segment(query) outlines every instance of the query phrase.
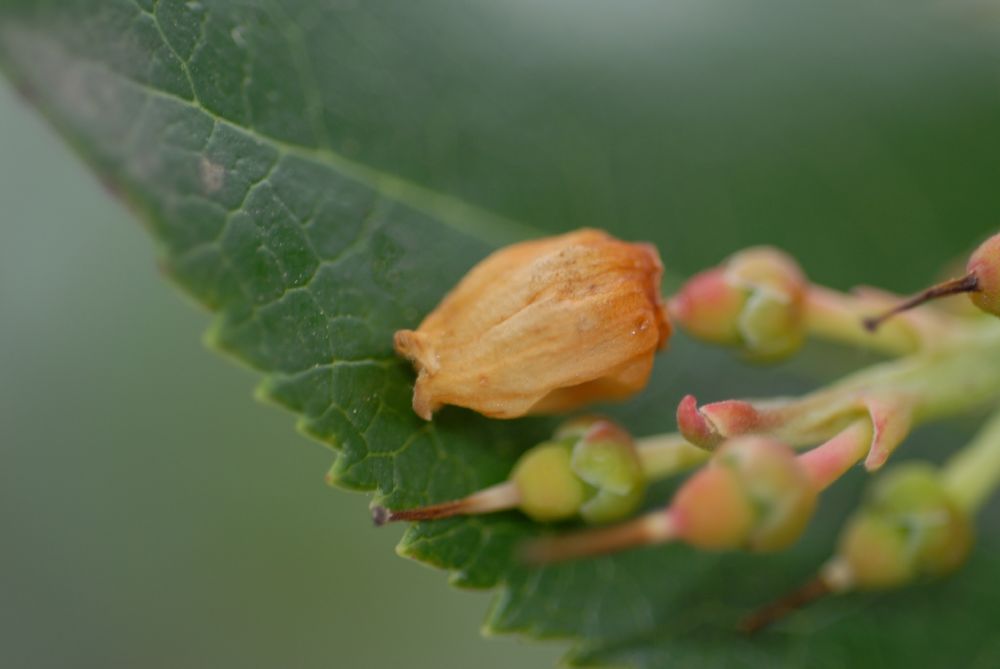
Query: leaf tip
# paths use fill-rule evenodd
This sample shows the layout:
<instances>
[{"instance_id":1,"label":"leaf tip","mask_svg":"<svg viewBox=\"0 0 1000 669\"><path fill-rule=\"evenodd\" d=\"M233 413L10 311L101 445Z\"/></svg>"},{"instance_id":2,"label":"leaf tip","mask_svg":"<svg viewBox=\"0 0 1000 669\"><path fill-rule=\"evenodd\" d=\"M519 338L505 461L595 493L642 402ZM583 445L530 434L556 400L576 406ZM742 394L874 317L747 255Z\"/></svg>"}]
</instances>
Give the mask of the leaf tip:
<instances>
[{"instance_id":1,"label":"leaf tip","mask_svg":"<svg viewBox=\"0 0 1000 669\"><path fill-rule=\"evenodd\" d=\"M280 405L274 398L272 394L272 385L266 377L264 380L257 384L253 391L253 398L258 402L263 404Z\"/></svg>"},{"instance_id":2,"label":"leaf tip","mask_svg":"<svg viewBox=\"0 0 1000 669\"><path fill-rule=\"evenodd\" d=\"M336 464L334 464L326 473L324 476L324 482L329 486L336 486L338 482L338 478L336 472Z\"/></svg>"},{"instance_id":3,"label":"leaf tip","mask_svg":"<svg viewBox=\"0 0 1000 669\"><path fill-rule=\"evenodd\" d=\"M204 346L211 350L223 352L221 327L222 329L221 319L217 318L212 320L209 326L202 335L201 339Z\"/></svg>"},{"instance_id":4,"label":"leaf tip","mask_svg":"<svg viewBox=\"0 0 1000 669\"><path fill-rule=\"evenodd\" d=\"M371 516L373 523L376 527L380 527L386 524L390 519L390 512L385 506L375 504L370 508Z\"/></svg>"}]
</instances>

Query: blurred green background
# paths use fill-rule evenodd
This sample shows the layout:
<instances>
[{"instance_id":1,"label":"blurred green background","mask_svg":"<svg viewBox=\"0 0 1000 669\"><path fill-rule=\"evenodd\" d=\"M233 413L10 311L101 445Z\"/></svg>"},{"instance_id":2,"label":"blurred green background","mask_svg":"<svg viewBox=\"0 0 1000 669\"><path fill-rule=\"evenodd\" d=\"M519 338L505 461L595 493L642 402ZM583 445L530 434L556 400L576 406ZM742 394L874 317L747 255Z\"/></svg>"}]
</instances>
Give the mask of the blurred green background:
<instances>
[{"instance_id":1,"label":"blurred green background","mask_svg":"<svg viewBox=\"0 0 1000 669\"><path fill-rule=\"evenodd\" d=\"M0 440L0 668L83 667L431 667L436 668L551 667L561 653L559 643L523 645L509 638L483 642L477 633L490 596L446 588L444 574L398 558L392 550L402 528L371 528L365 496L328 489L322 479L333 457L324 448L295 434L292 415L253 402L256 375L204 348L199 341L209 319L159 275L149 236L124 208L114 201L45 124L3 83L0 96Z\"/></svg>"}]
</instances>

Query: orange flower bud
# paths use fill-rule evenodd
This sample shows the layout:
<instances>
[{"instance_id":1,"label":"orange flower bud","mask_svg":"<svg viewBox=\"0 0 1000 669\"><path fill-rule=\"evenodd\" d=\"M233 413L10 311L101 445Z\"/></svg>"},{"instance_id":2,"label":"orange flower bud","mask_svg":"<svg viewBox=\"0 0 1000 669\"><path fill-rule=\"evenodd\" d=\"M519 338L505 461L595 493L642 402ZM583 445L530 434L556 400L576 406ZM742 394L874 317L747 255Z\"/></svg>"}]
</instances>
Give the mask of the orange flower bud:
<instances>
[{"instance_id":1,"label":"orange flower bud","mask_svg":"<svg viewBox=\"0 0 1000 669\"><path fill-rule=\"evenodd\" d=\"M656 249L648 244L622 242L599 230L582 229L568 234L515 244L495 252L473 268L415 330L399 330L395 335L395 351L412 361L418 373L412 408L427 420L446 403L469 408L491 417L512 418L531 413L564 412L593 401L623 399L642 389L649 378L655 352L664 346L672 330L659 292L663 268Z\"/></svg>"}]
</instances>

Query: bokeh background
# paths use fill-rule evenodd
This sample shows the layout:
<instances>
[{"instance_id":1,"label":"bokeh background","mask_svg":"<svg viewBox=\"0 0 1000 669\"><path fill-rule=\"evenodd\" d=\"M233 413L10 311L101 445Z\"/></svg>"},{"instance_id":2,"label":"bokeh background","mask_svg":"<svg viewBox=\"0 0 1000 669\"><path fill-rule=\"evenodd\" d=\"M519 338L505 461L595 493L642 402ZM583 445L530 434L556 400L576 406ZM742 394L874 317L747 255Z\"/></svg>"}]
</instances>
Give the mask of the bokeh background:
<instances>
[{"instance_id":1,"label":"bokeh background","mask_svg":"<svg viewBox=\"0 0 1000 669\"><path fill-rule=\"evenodd\" d=\"M484 643L478 633L490 595L449 589L444 574L397 557L392 550L402 528L372 528L365 496L327 488L322 477L332 460L325 448L296 434L292 415L252 400L256 375L204 348L199 339L210 318L159 275L149 235L5 83L0 83L0 582L0 667L15 669L82 667L199 667L492 668L553 666L561 644L523 644L506 638Z\"/></svg>"}]
</instances>

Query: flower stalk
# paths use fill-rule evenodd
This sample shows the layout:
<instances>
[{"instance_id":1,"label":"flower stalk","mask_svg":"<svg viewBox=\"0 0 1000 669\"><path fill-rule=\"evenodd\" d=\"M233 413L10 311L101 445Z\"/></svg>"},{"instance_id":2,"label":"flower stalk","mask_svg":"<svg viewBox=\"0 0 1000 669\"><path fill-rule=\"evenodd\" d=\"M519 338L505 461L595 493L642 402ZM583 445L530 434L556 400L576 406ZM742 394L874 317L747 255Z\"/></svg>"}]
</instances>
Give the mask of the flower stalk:
<instances>
[{"instance_id":1,"label":"flower stalk","mask_svg":"<svg viewBox=\"0 0 1000 669\"><path fill-rule=\"evenodd\" d=\"M1000 399L1000 321L918 306L947 295L967 293L979 311L1000 317L1000 233L972 253L965 274L906 299L867 287L846 294L810 283L796 261L774 248L757 247L736 254L720 265L693 276L664 306L658 292L661 267L655 248L617 241L599 231L582 231L503 249L475 268L416 330L396 333L396 351L413 361L418 372L413 408L426 419L443 404L458 404L500 419L536 412L559 412L592 401L622 398L643 388L655 354L671 333L671 319L696 339L735 348L751 361L768 362L792 356L810 336L871 350L892 358L800 397L725 400L702 405L690 394L676 406L677 433L634 440L613 422L591 418L572 422L521 457L507 481L454 501L409 510L372 509L376 522L431 519L516 508L540 523L577 518L593 525L619 521L636 511L648 482L702 465L679 488L667 507L616 525L537 539L522 547L525 560L541 564L655 544L682 542L704 550L776 551L795 543L812 515L818 495L860 462L869 472L881 469L916 425L996 405ZM1000 483L1000 417L998 413L971 444L940 468L906 462L879 477L868 498L843 529L837 552L805 586L748 617L742 628L753 632L820 597L852 590L888 588L947 573L962 564L972 544L971 517Z\"/></svg>"},{"instance_id":2,"label":"flower stalk","mask_svg":"<svg viewBox=\"0 0 1000 669\"><path fill-rule=\"evenodd\" d=\"M976 513L1000 485L1000 413L996 413L985 425L969 445L951 457L944 466L942 473L943 484L957 504L971 514Z\"/></svg>"},{"instance_id":3,"label":"flower stalk","mask_svg":"<svg viewBox=\"0 0 1000 669\"><path fill-rule=\"evenodd\" d=\"M694 396L688 396L679 404L677 416L679 431L692 443L710 449L733 437L749 434L768 434L796 446L813 444L830 438L848 422L860 416L869 415L879 434L865 466L873 470L880 467L911 428L924 422L968 412L996 401L1000 391L1000 321L975 321L965 325L949 345L880 364L847 377L838 382L800 398L741 401L731 400L699 406Z\"/></svg>"},{"instance_id":4,"label":"flower stalk","mask_svg":"<svg viewBox=\"0 0 1000 669\"><path fill-rule=\"evenodd\" d=\"M555 470L572 466L572 458L568 461L550 449L547 443L527 452L521 462L534 462L530 468L537 470L539 481L529 481L526 473L524 465L515 468L511 479L473 493L461 499L410 509L390 510L378 504L371 507L372 519L376 526L399 521L428 521L463 515L477 515L521 508L526 502L524 490L530 487L548 491L548 497L537 505L548 508L535 510L535 519L560 520L575 516L583 509L585 493L577 493L578 487L571 481L563 489L554 482ZM634 484L637 490L654 481L664 479L702 464L710 457L710 453L689 443L680 434L674 433L644 438L634 441L635 466L628 468L636 473ZM631 510L629 502L605 518L595 518L589 513L594 522L605 522L623 517ZM589 479L599 487L602 482L592 474ZM567 435L564 427L557 435ZM601 466L609 467L605 457ZM560 495L569 500L560 503ZM579 478L582 473L578 472L572 476ZM624 443L626 438L616 434Z\"/></svg>"},{"instance_id":5,"label":"flower stalk","mask_svg":"<svg viewBox=\"0 0 1000 669\"><path fill-rule=\"evenodd\" d=\"M865 329L873 333L886 321L895 316L932 301L945 297L966 293L979 292L980 284L978 277L974 274L968 274L962 277L943 282L931 287L893 307L879 315L863 319L862 323Z\"/></svg>"},{"instance_id":6,"label":"flower stalk","mask_svg":"<svg viewBox=\"0 0 1000 669\"><path fill-rule=\"evenodd\" d=\"M939 468L909 464L894 472L895 479L883 484L881 492L849 522L842 536L839 552L822 567L818 575L800 588L753 613L742 622L741 629L750 633L759 631L809 603L827 595L902 586L919 578L946 574L962 564L971 545L971 518L1000 486L1000 412L990 419L973 440ZM900 534L898 527L910 527L909 534Z\"/></svg>"},{"instance_id":7,"label":"flower stalk","mask_svg":"<svg viewBox=\"0 0 1000 669\"><path fill-rule=\"evenodd\" d=\"M679 541L704 549L714 550L742 548L759 552L781 550L797 540L813 511L817 496L871 449L872 431L867 420L857 420L824 444L798 456L787 446L772 439L747 437L730 441L713 457L711 462L684 483L668 507L614 527L543 538L527 544L522 555L535 564L575 559L647 545Z\"/></svg>"},{"instance_id":8,"label":"flower stalk","mask_svg":"<svg viewBox=\"0 0 1000 669\"><path fill-rule=\"evenodd\" d=\"M864 327L873 332L892 317L943 297L962 294L968 294L974 306L986 313L1000 317L1000 233L990 238L976 249L969 258L966 275L933 286L875 316L863 319Z\"/></svg>"},{"instance_id":9,"label":"flower stalk","mask_svg":"<svg viewBox=\"0 0 1000 669\"><path fill-rule=\"evenodd\" d=\"M922 332L928 328L925 319L901 318L875 331L864 328L859 320L861 315L885 307L888 300L874 293L847 294L817 285L810 285L807 293L805 314L807 331L812 337L873 350L893 356L907 355L915 352L921 347Z\"/></svg>"},{"instance_id":10,"label":"flower stalk","mask_svg":"<svg viewBox=\"0 0 1000 669\"><path fill-rule=\"evenodd\" d=\"M688 443L678 434L661 435L636 442L619 426L606 419L584 416L565 423L555 432L553 439L526 451L516 464L509 479L459 499L412 509L391 510L379 505L372 506L372 518L376 525L399 521L427 521L462 515L475 515L514 509L519 509L534 520L545 522L579 517L588 523L599 524L621 519L635 510L648 483L677 473L702 462L709 457L708 453Z\"/></svg>"}]
</instances>

